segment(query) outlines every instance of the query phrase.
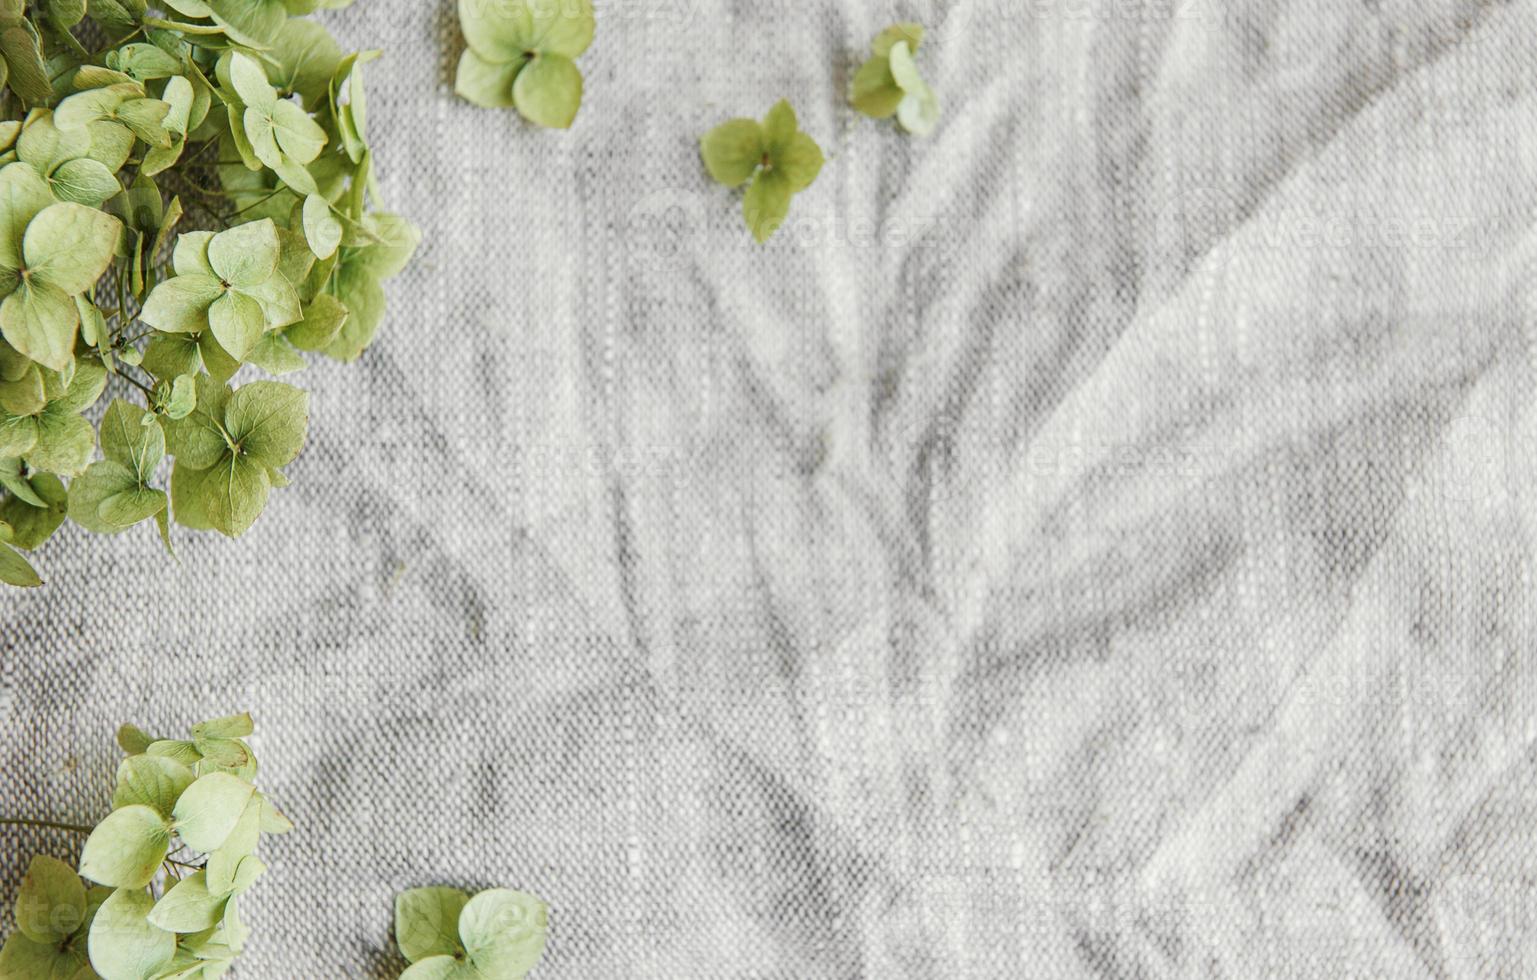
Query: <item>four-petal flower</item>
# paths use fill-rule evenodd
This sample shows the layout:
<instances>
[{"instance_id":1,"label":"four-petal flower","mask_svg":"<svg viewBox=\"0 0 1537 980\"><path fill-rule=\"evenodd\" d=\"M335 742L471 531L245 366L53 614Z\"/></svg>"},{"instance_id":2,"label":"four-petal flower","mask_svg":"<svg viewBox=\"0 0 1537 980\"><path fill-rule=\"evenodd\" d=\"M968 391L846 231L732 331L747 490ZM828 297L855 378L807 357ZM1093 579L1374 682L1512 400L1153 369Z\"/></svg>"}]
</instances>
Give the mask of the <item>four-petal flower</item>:
<instances>
[{"instance_id":1,"label":"four-petal flower","mask_svg":"<svg viewBox=\"0 0 1537 980\"><path fill-rule=\"evenodd\" d=\"M172 260L176 275L157 286L150 295L139 317L147 324L164 332L197 335L208 330L228 354L240 360L256 345L267 330L292 324L302 317L298 293L279 269L280 244L276 228L269 218L217 233L187 232L179 236Z\"/></svg>"},{"instance_id":2,"label":"four-petal flower","mask_svg":"<svg viewBox=\"0 0 1537 980\"><path fill-rule=\"evenodd\" d=\"M772 237L786 219L793 196L811 185L820 173L825 160L821 149L810 136L800 131L795 111L787 101L781 101L772 108L762 123L744 118L730 120L709 133L702 142L702 157L712 177L726 186L735 187L752 180L744 201L744 217L756 240L761 243Z\"/></svg>"},{"instance_id":3,"label":"four-petal flower","mask_svg":"<svg viewBox=\"0 0 1537 980\"><path fill-rule=\"evenodd\" d=\"M569 128L578 112L583 94L583 78L573 60L585 52L593 41L595 26L590 0L532 0L459 0L460 17L468 46L459 63L455 92L473 103L487 107L515 106L528 121L551 128Z\"/></svg>"},{"instance_id":4,"label":"four-petal flower","mask_svg":"<svg viewBox=\"0 0 1537 980\"><path fill-rule=\"evenodd\" d=\"M939 99L918 73L914 57L924 37L924 30L919 24L904 23L888 27L873 42L873 55L857 72L853 82L852 104L859 111L874 118L885 119L895 115L903 128L914 135L929 136L936 128L939 116Z\"/></svg>"},{"instance_id":5,"label":"four-petal flower","mask_svg":"<svg viewBox=\"0 0 1537 980\"><path fill-rule=\"evenodd\" d=\"M113 260L122 226L116 219L100 211L70 202L55 203L45 180L30 164L17 162L0 169L0 297L0 331L12 348L39 364L59 372L69 369L74 360L74 348L80 317L75 298L91 288Z\"/></svg>"}]
</instances>

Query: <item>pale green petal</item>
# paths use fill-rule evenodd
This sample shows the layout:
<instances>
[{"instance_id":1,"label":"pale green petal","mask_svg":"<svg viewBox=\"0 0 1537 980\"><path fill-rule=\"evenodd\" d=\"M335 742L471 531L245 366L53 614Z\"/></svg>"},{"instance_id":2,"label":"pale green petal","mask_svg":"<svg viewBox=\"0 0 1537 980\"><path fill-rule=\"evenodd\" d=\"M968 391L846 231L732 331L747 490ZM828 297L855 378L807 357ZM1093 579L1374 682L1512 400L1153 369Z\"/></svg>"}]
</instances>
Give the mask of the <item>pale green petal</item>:
<instances>
[{"instance_id":1,"label":"pale green petal","mask_svg":"<svg viewBox=\"0 0 1537 980\"><path fill-rule=\"evenodd\" d=\"M205 370L212 379L220 383L228 382L240 368L241 361L233 357L221 346L211 330L200 334L197 340L199 353Z\"/></svg>"},{"instance_id":2,"label":"pale green petal","mask_svg":"<svg viewBox=\"0 0 1537 980\"><path fill-rule=\"evenodd\" d=\"M760 172L753 182L744 198L744 217L755 239L760 243L768 241L779 229L787 217L793 193L787 180L776 172Z\"/></svg>"},{"instance_id":3,"label":"pale green petal","mask_svg":"<svg viewBox=\"0 0 1537 980\"><path fill-rule=\"evenodd\" d=\"M49 174L62 163L86 155L91 145L91 132L84 128L62 130L54 125L50 110L40 109L30 114L16 142L17 155L20 160L32 165L40 174Z\"/></svg>"},{"instance_id":4,"label":"pale green petal","mask_svg":"<svg viewBox=\"0 0 1537 980\"><path fill-rule=\"evenodd\" d=\"M239 776L240 771L252 764L252 755L242 741L237 739L215 738L195 738L193 743L202 757L200 761L211 764L219 769L230 770Z\"/></svg>"},{"instance_id":5,"label":"pale green petal","mask_svg":"<svg viewBox=\"0 0 1537 980\"><path fill-rule=\"evenodd\" d=\"M269 168L275 168L281 163L283 154L277 142L273 121L267 109L248 106L241 117L242 130L252 152L260 163Z\"/></svg>"},{"instance_id":6,"label":"pale green petal","mask_svg":"<svg viewBox=\"0 0 1537 980\"><path fill-rule=\"evenodd\" d=\"M32 858L16 899L15 907L17 927L24 936L38 943L57 943L71 935L83 924L86 911L86 891L75 870L65 863L49 856L40 855Z\"/></svg>"},{"instance_id":7,"label":"pale green petal","mask_svg":"<svg viewBox=\"0 0 1537 980\"><path fill-rule=\"evenodd\" d=\"M173 268L178 275L185 276L194 274L217 275L207 257L208 247L215 233L208 231L189 231L179 234L173 253Z\"/></svg>"},{"instance_id":8,"label":"pale green petal","mask_svg":"<svg viewBox=\"0 0 1537 980\"><path fill-rule=\"evenodd\" d=\"M276 273L265 282L253 287L244 287L234 291L257 301L261 308L268 328L282 327L297 322L302 316L302 307L296 290L281 273Z\"/></svg>"},{"instance_id":9,"label":"pale green petal","mask_svg":"<svg viewBox=\"0 0 1537 980\"><path fill-rule=\"evenodd\" d=\"M532 123L552 128L570 128L579 110L583 92L583 79L581 73L572 61L562 55L542 55L532 61L518 74L513 86L513 97L519 112Z\"/></svg>"},{"instance_id":10,"label":"pale green petal","mask_svg":"<svg viewBox=\"0 0 1537 980\"><path fill-rule=\"evenodd\" d=\"M35 588L43 583L37 573L26 559L8 545L0 544L0 581L12 586L24 588ZM13 936L4 949L9 950L13 941L31 942L20 936ZM6 962L5 953L0 953L0 965Z\"/></svg>"},{"instance_id":11,"label":"pale green petal","mask_svg":"<svg viewBox=\"0 0 1537 980\"><path fill-rule=\"evenodd\" d=\"M211 773L201 777L182 793L174 809L176 831L187 844L197 850L207 853L220 847L233 830L254 790L250 783L226 773Z\"/></svg>"},{"instance_id":12,"label":"pale green petal","mask_svg":"<svg viewBox=\"0 0 1537 980\"><path fill-rule=\"evenodd\" d=\"M29 480L0 474L0 485L11 492L11 498L0 505L0 519L10 524L14 533L10 544L24 550L36 550L49 540L58 529L67 515L67 492L62 482L52 474L36 473ZM12 460L8 466L19 468L20 461Z\"/></svg>"},{"instance_id":13,"label":"pale green petal","mask_svg":"<svg viewBox=\"0 0 1537 980\"><path fill-rule=\"evenodd\" d=\"M115 118L127 127L138 138L153 147L169 148L172 143L172 136L163 125L170 111L170 105L157 99L144 98L127 100L116 109Z\"/></svg>"},{"instance_id":14,"label":"pale green petal","mask_svg":"<svg viewBox=\"0 0 1537 980\"><path fill-rule=\"evenodd\" d=\"M888 56L893 45L900 41L908 44L910 50L916 52L924 39L925 31L922 25L915 23L899 23L885 29L873 42L872 49L875 56L880 59Z\"/></svg>"},{"instance_id":15,"label":"pale green petal","mask_svg":"<svg viewBox=\"0 0 1537 980\"><path fill-rule=\"evenodd\" d=\"M94 208L74 203L59 203L45 209L28 225L24 238L23 255L34 279L51 285L70 295L83 293L92 288L110 264L115 254L122 227L117 219Z\"/></svg>"},{"instance_id":16,"label":"pale green petal","mask_svg":"<svg viewBox=\"0 0 1537 980\"><path fill-rule=\"evenodd\" d=\"M490 108L509 107L514 106L513 91L514 80L527 62L521 54L508 61L491 61L471 48L467 48L460 57L455 81L455 92L461 97L477 105Z\"/></svg>"},{"instance_id":17,"label":"pale green petal","mask_svg":"<svg viewBox=\"0 0 1537 980\"><path fill-rule=\"evenodd\" d=\"M138 474L141 482L147 482L158 466L165 453L165 436L159 422L142 408L117 398L108 408L100 424L100 441L104 457L128 466Z\"/></svg>"},{"instance_id":18,"label":"pale green petal","mask_svg":"<svg viewBox=\"0 0 1537 980\"><path fill-rule=\"evenodd\" d=\"M144 805L133 805L115 810L99 823L87 839L82 852L80 872L82 876L104 885L124 889L142 888L154 878L166 853L170 837L164 818L152 808Z\"/></svg>"},{"instance_id":19,"label":"pale green petal","mask_svg":"<svg viewBox=\"0 0 1537 980\"><path fill-rule=\"evenodd\" d=\"M291 832L294 828L293 823L267 798L263 795L260 822L261 833L280 835Z\"/></svg>"},{"instance_id":20,"label":"pale green petal","mask_svg":"<svg viewBox=\"0 0 1537 980\"><path fill-rule=\"evenodd\" d=\"M490 60L505 60L531 49L536 38L532 14L526 4L520 0L459 0L458 7L461 24L467 45Z\"/></svg>"},{"instance_id":21,"label":"pale green petal","mask_svg":"<svg viewBox=\"0 0 1537 980\"><path fill-rule=\"evenodd\" d=\"M331 256L340 244L343 232L341 224L332 211L331 206L324 197L318 194L313 194L306 197L303 209L303 226L307 242L316 256L323 259Z\"/></svg>"},{"instance_id":22,"label":"pale green petal","mask_svg":"<svg viewBox=\"0 0 1537 980\"><path fill-rule=\"evenodd\" d=\"M189 731L194 740L211 739L238 739L253 735L255 728L254 721L248 711L207 720L193 725Z\"/></svg>"},{"instance_id":23,"label":"pale green petal","mask_svg":"<svg viewBox=\"0 0 1537 980\"><path fill-rule=\"evenodd\" d=\"M590 0L530 0L536 36L532 49L573 59L584 53L591 46L595 31L595 20Z\"/></svg>"},{"instance_id":24,"label":"pale green petal","mask_svg":"<svg viewBox=\"0 0 1537 980\"><path fill-rule=\"evenodd\" d=\"M16 162L0 168L0 268L19 269L22 264L22 241L25 230L34 217L54 201L46 181L30 164Z\"/></svg>"},{"instance_id":25,"label":"pale green petal","mask_svg":"<svg viewBox=\"0 0 1537 980\"><path fill-rule=\"evenodd\" d=\"M898 109L898 121L905 130L917 136L926 137L932 134L937 127L940 114L939 103L936 95L925 86L919 90L911 92L904 98Z\"/></svg>"},{"instance_id":26,"label":"pale green petal","mask_svg":"<svg viewBox=\"0 0 1537 980\"><path fill-rule=\"evenodd\" d=\"M756 120L740 118L731 120L715 128L702 140L702 157L709 172L715 180L729 187L736 187L746 182L763 162L764 146L762 126Z\"/></svg>"},{"instance_id":27,"label":"pale green petal","mask_svg":"<svg viewBox=\"0 0 1537 980\"><path fill-rule=\"evenodd\" d=\"M302 351L322 351L332 343L343 328L349 314L347 308L335 297L328 294L320 294L304 308L302 320L291 326L285 333L286 339Z\"/></svg>"},{"instance_id":28,"label":"pale green petal","mask_svg":"<svg viewBox=\"0 0 1537 980\"><path fill-rule=\"evenodd\" d=\"M237 537L245 533L260 515L266 504L271 485L269 470L262 464L242 456L227 456L206 473L201 486L203 507L212 526L228 537Z\"/></svg>"},{"instance_id":29,"label":"pale green petal","mask_svg":"<svg viewBox=\"0 0 1537 980\"><path fill-rule=\"evenodd\" d=\"M171 818L176 802L194 780L194 775L190 768L168 757L137 754L124 759L118 766L116 786L112 800L114 809L135 805L149 806L167 819Z\"/></svg>"},{"instance_id":30,"label":"pale green petal","mask_svg":"<svg viewBox=\"0 0 1537 980\"><path fill-rule=\"evenodd\" d=\"M924 88L924 84L918 71L911 50L906 42L899 41L892 46L889 57L889 65L894 81L905 92L911 94Z\"/></svg>"},{"instance_id":31,"label":"pale green petal","mask_svg":"<svg viewBox=\"0 0 1537 980\"><path fill-rule=\"evenodd\" d=\"M858 111L873 118L882 119L889 118L895 114L904 94L892 76L888 58L871 58L856 73L853 83L851 103Z\"/></svg>"},{"instance_id":32,"label":"pale green petal","mask_svg":"<svg viewBox=\"0 0 1537 980\"><path fill-rule=\"evenodd\" d=\"M9 937L0 951L0 978L22 980L76 980L90 976L84 951L76 949L62 950L58 942L38 943L18 931ZM0 543L0 581L25 587L34 587L41 584L32 570L14 551ZM16 579L14 572L22 569L20 581ZM20 567L15 566L13 562L20 562Z\"/></svg>"},{"instance_id":33,"label":"pale green petal","mask_svg":"<svg viewBox=\"0 0 1537 980\"><path fill-rule=\"evenodd\" d=\"M101 163L114 173L122 169L131 155L136 142L133 134L124 127L110 121L97 121L89 124L85 127L91 138L91 145L87 155L91 158Z\"/></svg>"},{"instance_id":34,"label":"pale green petal","mask_svg":"<svg viewBox=\"0 0 1537 980\"><path fill-rule=\"evenodd\" d=\"M318 185L313 176L305 166L281 153L279 159L271 166L281 180L294 194L301 196L318 192Z\"/></svg>"},{"instance_id":35,"label":"pale green petal","mask_svg":"<svg viewBox=\"0 0 1537 980\"><path fill-rule=\"evenodd\" d=\"M201 759L191 742L182 740L166 739L156 739L146 748L145 753L150 755L167 758L189 767L196 766Z\"/></svg>"},{"instance_id":36,"label":"pale green petal","mask_svg":"<svg viewBox=\"0 0 1537 980\"><path fill-rule=\"evenodd\" d=\"M154 488L140 486L111 496L101 502L98 513L103 522L112 526L126 528L134 526L163 512L168 507L168 500L164 492Z\"/></svg>"},{"instance_id":37,"label":"pale green petal","mask_svg":"<svg viewBox=\"0 0 1537 980\"><path fill-rule=\"evenodd\" d=\"M259 381L244 386L234 393L226 411L226 429L245 454L272 469L280 468L295 460L303 445L308 425L308 393L279 382Z\"/></svg>"},{"instance_id":38,"label":"pale green petal","mask_svg":"<svg viewBox=\"0 0 1537 980\"><path fill-rule=\"evenodd\" d=\"M345 267L337 272L336 286L338 299L347 307L348 315L334 342L325 349L325 355L344 361L356 360L373 340L383 316L386 300L382 287L376 277L365 271L357 271Z\"/></svg>"},{"instance_id":39,"label":"pale green petal","mask_svg":"<svg viewBox=\"0 0 1537 980\"><path fill-rule=\"evenodd\" d=\"M213 928L221 920L228 896L209 893L205 872L198 871L184 878L171 887L154 906L148 916L149 922L167 931L178 933L194 933Z\"/></svg>"},{"instance_id":40,"label":"pale green petal","mask_svg":"<svg viewBox=\"0 0 1537 980\"><path fill-rule=\"evenodd\" d=\"M205 484L213 474L213 469L197 469L184 464L179 457L172 473L171 489L172 507L175 520L179 525L195 530L214 530L204 502Z\"/></svg>"},{"instance_id":41,"label":"pale green petal","mask_svg":"<svg viewBox=\"0 0 1537 980\"><path fill-rule=\"evenodd\" d=\"M16 380L0 382L0 413L8 413L12 415L32 415L40 411L45 403L45 392L41 369L29 362L29 370ZM322 320L319 325L329 325L330 321ZM335 326L339 329L341 321L337 320Z\"/></svg>"},{"instance_id":42,"label":"pale green petal","mask_svg":"<svg viewBox=\"0 0 1537 980\"><path fill-rule=\"evenodd\" d=\"M283 152L299 164L307 164L315 160L323 149L327 141L326 132L298 106L292 102L284 100L274 105L271 119L276 140Z\"/></svg>"},{"instance_id":43,"label":"pale green petal","mask_svg":"<svg viewBox=\"0 0 1537 980\"><path fill-rule=\"evenodd\" d=\"M308 367L308 363L282 332L267 332L262 338L246 355L245 362L256 366L272 376L282 376L303 370Z\"/></svg>"},{"instance_id":44,"label":"pale green petal","mask_svg":"<svg viewBox=\"0 0 1537 980\"><path fill-rule=\"evenodd\" d=\"M253 286L266 281L276 270L280 255L280 243L274 223L269 218L235 227L217 234L208 245L208 258L211 266L224 281L235 286Z\"/></svg>"},{"instance_id":45,"label":"pale green petal","mask_svg":"<svg viewBox=\"0 0 1537 980\"><path fill-rule=\"evenodd\" d=\"M18 26L9 26L0 31L0 52L9 68L7 86L28 105L41 105L47 103L53 96L47 68L35 31Z\"/></svg>"},{"instance_id":46,"label":"pale green petal","mask_svg":"<svg viewBox=\"0 0 1537 980\"><path fill-rule=\"evenodd\" d=\"M49 182L53 192L60 200L73 202L95 208L122 190L115 173L98 161L88 158L79 158L64 163L53 172Z\"/></svg>"},{"instance_id":47,"label":"pale green petal","mask_svg":"<svg viewBox=\"0 0 1537 980\"><path fill-rule=\"evenodd\" d=\"M797 193L810 186L818 178L825 161L821 148L805 133L796 133L781 147L773 162L775 170L787 181L791 191Z\"/></svg>"},{"instance_id":48,"label":"pale green petal","mask_svg":"<svg viewBox=\"0 0 1537 980\"><path fill-rule=\"evenodd\" d=\"M73 476L85 470L95 447L95 431L86 419L78 415L59 412L49 409L39 416L37 442L27 456L28 461L39 470L64 476Z\"/></svg>"},{"instance_id":49,"label":"pale green petal","mask_svg":"<svg viewBox=\"0 0 1537 980\"><path fill-rule=\"evenodd\" d=\"M106 386L106 371L102 365L92 360L76 362L74 371L67 382L62 393L51 392L48 411L69 414L78 413L95 404Z\"/></svg>"},{"instance_id":50,"label":"pale green petal","mask_svg":"<svg viewBox=\"0 0 1537 980\"><path fill-rule=\"evenodd\" d=\"M73 361L73 354L78 325L78 310L71 298L61 290L48 284L24 282L0 304L0 332L11 346L37 363L57 371L66 370Z\"/></svg>"},{"instance_id":51,"label":"pale green petal","mask_svg":"<svg viewBox=\"0 0 1537 980\"><path fill-rule=\"evenodd\" d=\"M470 897L459 889L444 887L423 887L400 892L395 898L395 934L397 945L408 962L413 963L431 956L456 956L464 951L459 939L458 921L461 912Z\"/></svg>"},{"instance_id":52,"label":"pale green petal","mask_svg":"<svg viewBox=\"0 0 1537 980\"><path fill-rule=\"evenodd\" d=\"M140 315L145 323L159 330L171 333L200 333L209 328L208 311L212 304L223 296L226 291L220 280L210 275L182 274L163 281L151 292Z\"/></svg>"},{"instance_id":53,"label":"pale green petal","mask_svg":"<svg viewBox=\"0 0 1537 980\"><path fill-rule=\"evenodd\" d=\"M249 47L266 48L278 35L287 16L287 12L282 0L204 0L211 12L214 20L235 40Z\"/></svg>"},{"instance_id":54,"label":"pale green petal","mask_svg":"<svg viewBox=\"0 0 1537 980\"><path fill-rule=\"evenodd\" d=\"M90 464L84 473L72 480L68 489L69 515L73 522L94 533L110 535L126 530L131 525L108 520L103 514L104 504L110 499L126 494L134 494L141 486L138 476L127 465L111 460L99 460ZM132 802L143 804L149 802L141 799ZM146 756L137 756L133 758L150 758Z\"/></svg>"},{"instance_id":55,"label":"pale green petal","mask_svg":"<svg viewBox=\"0 0 1537 980\"><path fill-rule=\"evenodd\" d=\"M537 964L544 950L547 928L547 909L545 903L533 895L507 889L493 889L476 894L464 907L459 917L459 934L471 962L483 973L492 977L521 977Z\"/></svg>"},{"instance_id":56,"label":"pale green petal","mask_svg":"<svg viewBox=\"0 0 1537 980\"><path fill-rule=\"evenodd\" d=\"M243 811L234 829L221 847L210 853L207 865L208 876L207 883L209 891L217 895L227 895L235 890L240 866L256 849L260 835L260 822L261 804L254 794Z\"/></svg>"},{"instance_id":57,"label":"pale green petal","mask_svg":"<svg viewBox=\"0 0 1537 980\"><path fill-rule=\"evenodd\" d=\"M787 100L782 100L773 106L763 121L763 132L766 151L771 155L775 154L781 147L799 131L797 114L791 105Z\"/></svg>"},{"instance_id":58,"label":"pale green petal","mask_svg":"<svg viewBox=\"0 0 1537 980\"><path fill-rule=\"evenodd\" d=\"M289 17L279 34L270 53L277 63L267 65L267 75L275 86L284 91L297 92L307 104L314 105L325 93L330 81L342 58L341 50L326 28L316 20L300 17Z\"/></svg>"},{"instance_id":59,"label":"pale green petal","mask_svg":"<svg viewBox=\"0 0 1537 980\"><path fill-rule=\"evenodd\" d=\"M367 271L377 279L388 279L399 273L405 266L420 243L422 231L401 216L383 212L375 212L365 216L362 226L373 240L368 246L349 251L344 264Z\"/></svg>"},{"instance_id":60,"label":"pale green petal","mask_svg":"<svg viewBox=\"0 0 1537 980\"><path fill-rule=\"evenodd\" d=\"M196 93L190 81L184 76L178 75L169 79L162 94L162 98L170 107L163 124L167 130L180 137L187 133L191 114L196 100Z\"/></svg>"},{"instance_id":61,"label":"pale green petal","mask_svg":"<svg viewBox=\"0 0 1537 980\"><path fill-rule=\"evenodd\" d=\"M68 96L54 110L53 123L61 129L80 129L95 123L113 119L119 107L128 99L144 97L144 88L136 83L123 83L84 91Z\"/></svg>"},{"instance_id":62,"label":"pale green petal","mask_svg":"<svg viewBox=\"0 0 1537 980\"><path fill-rule=\"evenodd\" d=\"M266 328L265 316L260 304L254 299L238 291L231 290L214 302L209 309L209 321L213 335L224 349L237 359L242 359L261 338Z\"/></svg>"},{"instance_id":63,"label":"pale green petal","mask_svg":"<svg viewBox=\"0 0 1537 980\"><path fill-rule=\"evenodd\" d=\"M178 463L200 470L213 466L227 449L222 423L230 395L229 388L204 375L199 375L196 380L196 405L194 411L183 419L167 423L168 449Z\"/></svg>"},{"instance_id":64,"label":"pale green petal","mask_svg":"<svg viewBox=\"0 0 1537 980\"><path fill-rule=\"evenodd\" d=\"M249 107L266 108L273 106L278 100L265 71L251 56L236 51L231 57L228 67L229 78L242 102Z\"/></svg>"},{"instance_id":65,"label":"pale green petal","mask_svg":"<svg viewBox=\"0 0 1537 980\"><path fill-rule=\"evenodd\" d=\"M89 933L89 950L92 963L103 980L140 980L155 976L175 955L175 935L152 924L147 918L156 902L146 891L124 888L112 894L98 909ZM113 816L130 811L119 810Z\"/></svg>"}]
</instances>

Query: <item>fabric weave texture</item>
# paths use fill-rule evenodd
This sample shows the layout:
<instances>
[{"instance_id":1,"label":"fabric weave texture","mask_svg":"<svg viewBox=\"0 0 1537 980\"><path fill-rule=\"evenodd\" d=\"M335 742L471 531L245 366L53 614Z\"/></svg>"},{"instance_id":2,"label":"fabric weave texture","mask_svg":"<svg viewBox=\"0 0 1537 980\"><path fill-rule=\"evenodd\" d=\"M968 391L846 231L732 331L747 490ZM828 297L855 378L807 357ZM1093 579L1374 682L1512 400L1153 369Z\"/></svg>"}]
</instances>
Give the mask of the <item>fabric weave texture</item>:
<instances>
[{"instance_id":1,"label":"fabric weave texture","mask_svg":"<svg viewBox=\"0 0 1537 980\"><path fill-rule=\"evenodd\" d=\"M171 565L150 528L110 540L67 531L37 557L48 588L0 594L0 814L93 822L107 811L118 722L174 733L200 718L249 708L265 787L299 827L263 848L271 870L242 906L255 934L235 976L287 980L396 976L391 897L412 885L519 886L551 902L552 939L537 977L804 980L979 978L1516 978L1537 976L1537 598L1537 290L1537 4L1529 0L764 0L603 0L575 129L552 133L452 97L460 34L450 1L363 0L326 19L346 47L386 50L370 77L369 122L386 203L424 228L377 342L356 366L315 366L310 443L254 531L236 543L182 533ZM708 182L696 140L726 117L759 115L789 97L829 162L769 247L748 241L736 194ZM918 142L847 108L847 87L878 29L908 17L932 28L918 59L945 106L937 137ZM32 852L73 858L76 840L0 827L0 896L12 896Z\"/></svg>"}]
</instances>

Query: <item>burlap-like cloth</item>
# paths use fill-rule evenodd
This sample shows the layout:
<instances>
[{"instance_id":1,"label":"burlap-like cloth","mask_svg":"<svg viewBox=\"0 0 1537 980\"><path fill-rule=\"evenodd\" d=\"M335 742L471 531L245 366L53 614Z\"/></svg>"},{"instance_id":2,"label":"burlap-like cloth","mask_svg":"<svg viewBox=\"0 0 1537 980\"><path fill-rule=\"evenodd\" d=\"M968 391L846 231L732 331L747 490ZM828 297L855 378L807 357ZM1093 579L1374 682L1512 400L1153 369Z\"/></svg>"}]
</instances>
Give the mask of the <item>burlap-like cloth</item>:
<instances>
[{"instance_id":1,"label":"burlap-like cloth","mask_svg":"<svg viewBox=\"0 0 1537 980\"><path fill-rule=\"evenodd\" d=\"M574 130L555 134L453 98L452 69L463 42L449 1L366 0L328 19L347 46L386 49L371 75L370 123L386 198L425 230L417 261L391 285L388 324L360 365L316 367L310 444L256 529L238 543L182 535L174 566L148 527L111 541L68 530L38 558L49 588L4 594L0 811L92 822L106 811L119 720L175 731L202 716L251 709L264 784L299 826L263 851L273 868L244 905L255 934L237 976L283 980L395 976L391 896L420 883L523 886L551 901L553 936L541 977L680 980L1519 977L1537 976L1537 856L1534 325L1537 180L1537 4L1470 0L972 0L968 3L607 0L585 70L587 98ZM730 115L760 115L785 96L829 154L828 166L769 248L747 243L735 194L708 182L697 138ZM918 60L945 103L941 132L920 142L851 113L844 95L874 33L903 14L934 28ZM0 867L7 899L33 850L71 856L69 837L1 830Z\"/></svg>"}]
</instances>

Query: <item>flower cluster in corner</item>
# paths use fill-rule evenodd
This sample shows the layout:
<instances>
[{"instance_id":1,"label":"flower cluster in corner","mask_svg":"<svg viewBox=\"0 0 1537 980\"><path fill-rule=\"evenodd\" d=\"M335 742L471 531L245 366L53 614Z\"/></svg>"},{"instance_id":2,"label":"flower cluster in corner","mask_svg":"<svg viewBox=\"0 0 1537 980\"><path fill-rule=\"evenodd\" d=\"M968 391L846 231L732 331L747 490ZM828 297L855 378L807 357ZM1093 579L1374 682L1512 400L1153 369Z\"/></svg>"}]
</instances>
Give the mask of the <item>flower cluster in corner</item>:
<instances>
[{"instance_id":1,"label":"flower cluster in corner","mask_svg":"<svg viewBox=\"0 0 1537 980\"><path fill-rule=\"evenodd\" d=\"M224 975L242 951L250 933L237 913L240 900L267 868L256 853L263 834L287 834L292 824L254 784L258 762L245 738L255 730L249 714L240 714L193 725L188 739L156 739L132 726L123 726L117 739L128 755L119 765L111 813L89 832L76 868L46 854L33 858L15 903L16 928L0 950L0 977L9 980L213 980Z\"/></svg>"},{"instance_id":2,"label":"flower cluster in corner","mask_svg":"<svg viewBox=\"0 0 1537 980\"><path fill-rule=\"evenodd\" d=\"M379 52L346 54L311 13L352 0L165 0L151 10L144 0L0 0L0 384L0 581L23 587L42 583L29 557L68 521L94 533L115 534L152 520L169 550L171 524L237 536L251 527L305 441L309 401L301 389L273 379L234 385L245 370L277 377L304 369L308 353L352 361L372 342L385 312L382 281L402 271L419 242L419 231L398 216L376 210L378 195L367 134L363 69ZM106 410L92 409L110 391Z\"/></svg>"}]
</instances>

